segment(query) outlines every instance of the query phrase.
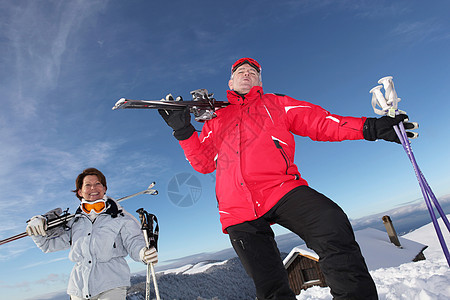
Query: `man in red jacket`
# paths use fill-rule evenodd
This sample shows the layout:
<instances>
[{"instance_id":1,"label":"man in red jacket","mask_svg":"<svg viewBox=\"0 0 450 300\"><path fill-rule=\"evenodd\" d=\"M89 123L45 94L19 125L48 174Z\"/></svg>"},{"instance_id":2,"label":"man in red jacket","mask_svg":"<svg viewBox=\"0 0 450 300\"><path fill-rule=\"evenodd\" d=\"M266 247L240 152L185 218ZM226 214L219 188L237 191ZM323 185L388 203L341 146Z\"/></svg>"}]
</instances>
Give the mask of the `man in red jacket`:
<instances>
[{"instance_id":1,"label":"man in red jacket","mask_svg":"<svg viewBox=\"0 0 450 300\"><path fill-rule=\"evenodd\" d=\"M216 117L205 123L199 136L190 121L189 111L159 111L162 117L173 130L189 162L195 170L205 174L216 171L216 192L223 232L228 233L232 244L249 276L254 280L257 299L296 299L289 286L287 273L282 262L270 224L277 223L287 228L301 237L320 257L319 263L334 299L377 299L376 287L369 273L347 216L337 204L308 186L307 181L302 178L294 162L295 147L294 134L307 137L317 141L370 140L382 139L400 143L392 126L407 119L406 114L394 117L366 118L344 117L332 114L318 106L304 101L300 101L284 95L262 93L261 68L258 62L250 58L241 58L233 64L227 97L231 105L216 111Z\"/></svg>"}]
</instances>

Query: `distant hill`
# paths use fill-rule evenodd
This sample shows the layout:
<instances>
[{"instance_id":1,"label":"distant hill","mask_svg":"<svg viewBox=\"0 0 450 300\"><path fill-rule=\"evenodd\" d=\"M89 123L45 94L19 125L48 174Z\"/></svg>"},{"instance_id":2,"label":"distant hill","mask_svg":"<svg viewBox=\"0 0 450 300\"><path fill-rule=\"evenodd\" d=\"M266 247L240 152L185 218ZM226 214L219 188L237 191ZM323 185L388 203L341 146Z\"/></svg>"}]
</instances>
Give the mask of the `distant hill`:
<instances>
[{"instance_id":1,"label":"distant hill","mask_svg":"<svg viewBox=\"0 0 450 300\"><path fill-rule=\"evenodd\" d=\"M351 220L352 225L355 231L369 227L381 230L386 230L381 220L382 216L389 215L393 222L397 234L401 236L421 227L431 222L430 216L424 200L422 198L399 207L380 213L364 217L359 219ZM450 210L450 195L446 195L439 198L439 202L444 212L448 213ZM435 211L437 219L441 216L436 212Z\"/></svg>"}]
</instances>

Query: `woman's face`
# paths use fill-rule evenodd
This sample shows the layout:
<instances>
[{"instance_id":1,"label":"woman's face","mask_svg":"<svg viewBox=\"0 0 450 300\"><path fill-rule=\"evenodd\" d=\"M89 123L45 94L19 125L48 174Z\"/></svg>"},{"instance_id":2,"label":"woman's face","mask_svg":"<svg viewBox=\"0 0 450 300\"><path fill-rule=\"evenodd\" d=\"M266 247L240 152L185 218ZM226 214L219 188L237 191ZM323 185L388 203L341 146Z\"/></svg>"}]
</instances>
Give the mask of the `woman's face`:
<instances>
[{"instance_id":1,"label":"woman's face","mask_svg":"<svg viewBox=\"0 0 450 300\"><path fill-rule=\"evenodd\" d=\"M78 191L78 195L84 199L88 201L93 201L97 200L102 199L106 192L106 189L102 184L96 175L87 175L83 180L82 188Z\"/></svg>"}]
</instances>

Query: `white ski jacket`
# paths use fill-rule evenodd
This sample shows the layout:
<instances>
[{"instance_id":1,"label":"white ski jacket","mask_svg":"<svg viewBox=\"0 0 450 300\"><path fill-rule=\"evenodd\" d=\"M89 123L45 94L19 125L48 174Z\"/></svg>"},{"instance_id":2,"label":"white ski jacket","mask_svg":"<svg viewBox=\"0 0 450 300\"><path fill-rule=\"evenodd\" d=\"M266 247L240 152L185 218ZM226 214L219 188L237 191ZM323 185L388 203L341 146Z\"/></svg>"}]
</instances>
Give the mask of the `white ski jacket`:
<instances>
[{"instance_id":1,"label":"white ski jacket","mask_svg":"<svg viewBox=\"0 0 450 300\"><path fill-rule=\"evenodd\" d=\"M134 261L141 261L139 257L139 251L146 246L143 234L136 218L126 211L115 201L109 198L107 202L107 210L97 216L93 223L85 213L78 209L73 219L69 221L65 227L61 226L47 231L47 236L32 236L35 243L44 253L62 250L70 248L69 259L75 263L70 276L67 293L82 298L90 298L108 290L118 287L130 286L130 270L125 258L128 254Z\"/></svg>"}]
</instances>

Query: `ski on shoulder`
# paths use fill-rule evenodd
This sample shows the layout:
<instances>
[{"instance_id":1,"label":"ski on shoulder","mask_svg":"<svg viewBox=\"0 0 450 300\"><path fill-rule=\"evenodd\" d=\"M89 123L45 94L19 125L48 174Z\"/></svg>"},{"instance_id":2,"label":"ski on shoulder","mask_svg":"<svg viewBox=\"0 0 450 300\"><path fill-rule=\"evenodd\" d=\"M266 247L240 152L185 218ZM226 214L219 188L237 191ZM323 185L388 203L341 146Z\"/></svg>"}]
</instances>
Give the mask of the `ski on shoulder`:
<instances>
[{"instance_id":1,"label":"ski on shoulder","mask_svg":"<svg viewBox=\"0 0 450 300\"><path fill-rule=\"evenodd\" d=\"M47 221L47 230L61 226L65 224L69 221L75 217L75 214L69 214L68 209L64 211L60 208L56 208L49 212L54 216ZM144 194L154 195L158 195L158 191L152 188L157 184L153 181L146 189L140 192L135 193L131 195L116 199L117 203L139 195ZM0 240L0 245L2 245L25 237L29 235L25 232L20 233L5 239Z\"/></svg>"},{"instance_id":2,"label":"ski on shoulder","mask_svg":"<svg viewBox=\"0 0 450 300\"><path fill-rule=\"evenodd\" d=\"M207 89L200 89L189 92L193 98L191 101L183 101L181 97L177 98L177 100L168 100L164 99L160 100L135 100L123 98L119 99L112 109L114 110L121 109L153 109L176 110L183 110L187 107L191 113L193 113L196 121L201 122L212 119L216 116L215 111L221 108L228 106L230 102L218 101L212 97L214 94L208 94Z\"/></svg>"}]
</instances>

